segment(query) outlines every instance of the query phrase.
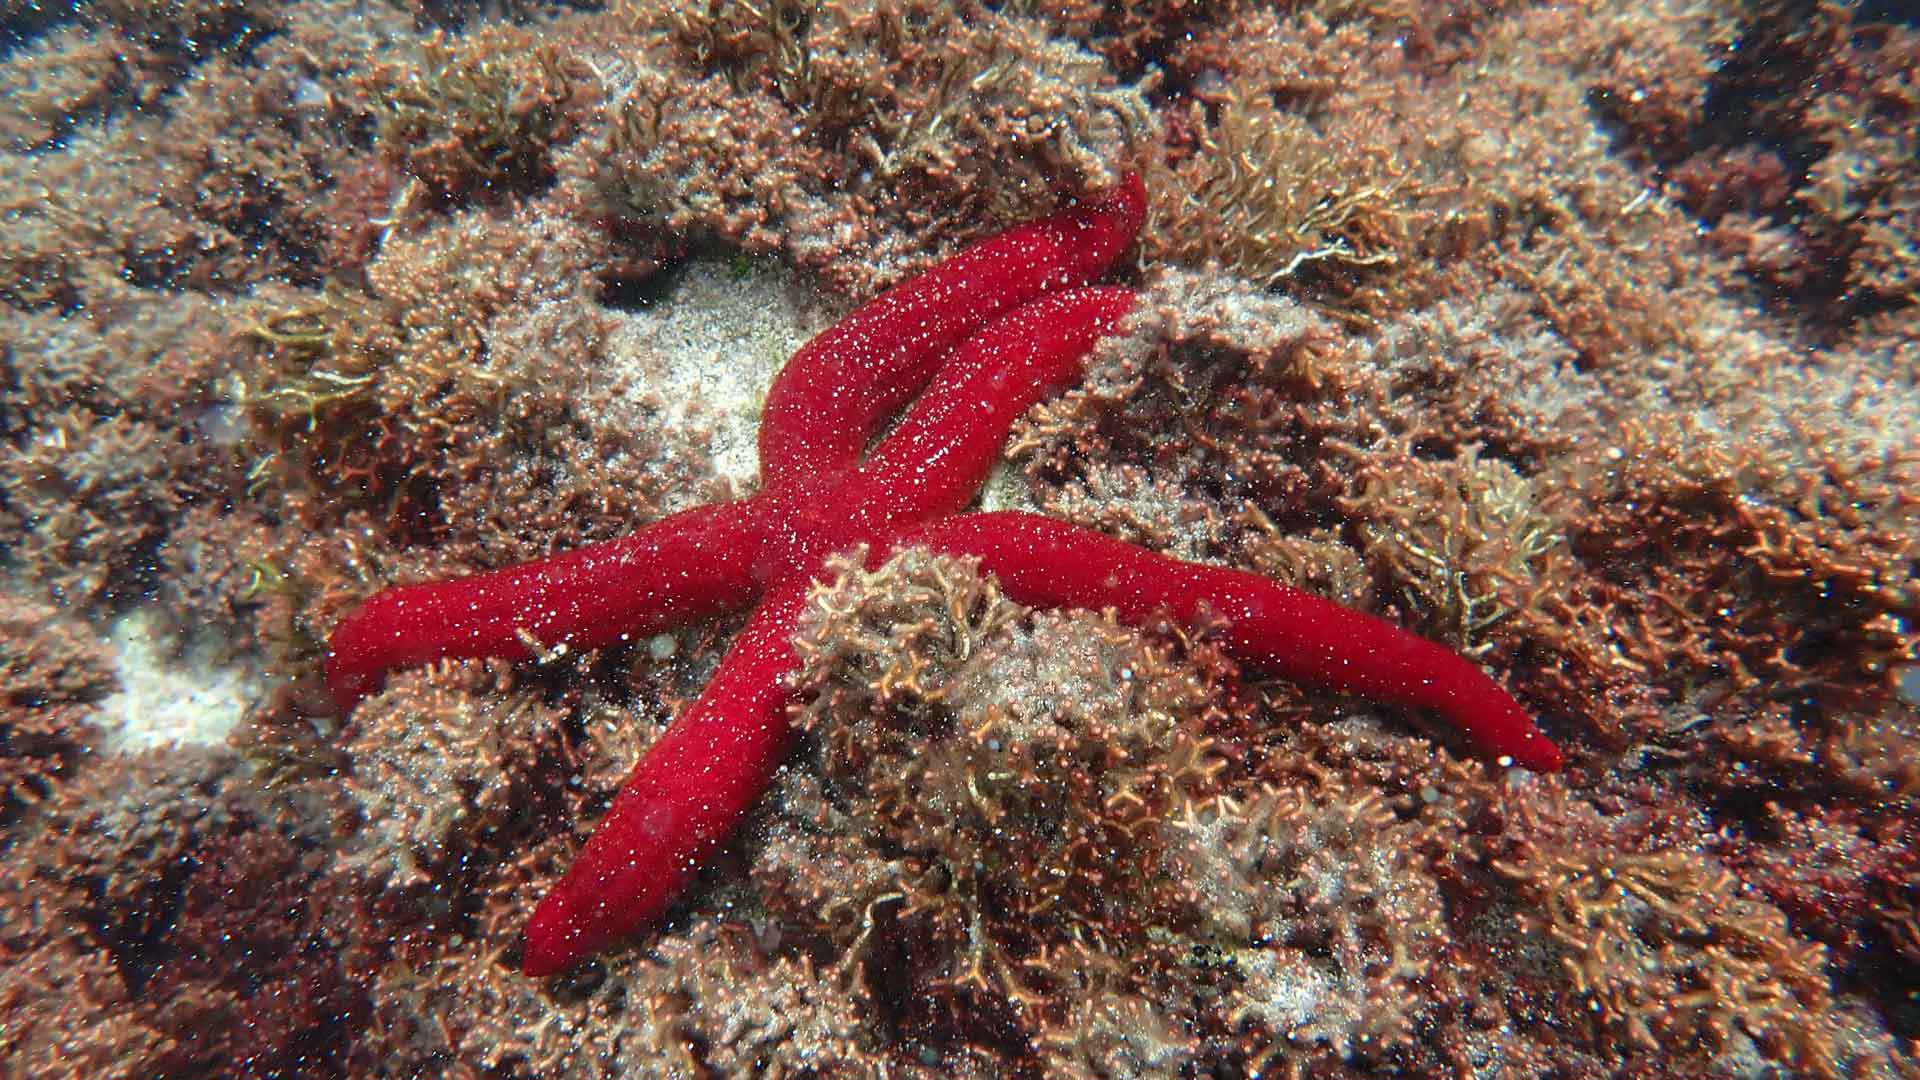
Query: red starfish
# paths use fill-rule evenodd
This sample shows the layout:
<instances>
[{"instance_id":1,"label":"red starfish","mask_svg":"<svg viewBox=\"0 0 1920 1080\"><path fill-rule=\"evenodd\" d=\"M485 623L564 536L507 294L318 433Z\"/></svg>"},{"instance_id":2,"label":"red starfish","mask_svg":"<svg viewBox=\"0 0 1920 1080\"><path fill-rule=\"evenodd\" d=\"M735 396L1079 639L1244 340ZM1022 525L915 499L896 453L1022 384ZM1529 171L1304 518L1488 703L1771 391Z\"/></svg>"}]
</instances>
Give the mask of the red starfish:
<instances>
[{"instance_id":1,"label":"red starfish","mask_svg":"<svg viewBox=\"0 0 1920 1080\"><path fill-rule=\"evenodd\" d=\"M1478 668L1448 650L1375 619L1246 572L1180 562L1066 523L1023 513L956 514L974 495L999 453L1010 426L1033 403L1077 379L1086 353L1132 309L1132 292L1089 286L1128 247L1144 219L1144 188L1133 176L1100 198L978 243L858 309L804 346L775 378L759 438L763 489L748 499L678 513L628 536L523 565L459 579L385 589L344 619L331 637L326 679L343 708L377 688L388 670L445 657L529 657L529 642L597 647L759 603L701 696L647 752L563 881L540 903L526 931L524 969L529 976L555 973L657 918L762 794L788 743L786 678L798 665L790 637L825 557L865 543L873 564L911 544L978 559L1011 598L1034 607L1110 608L1135 624L1162 612L1189 623L1211 612L1237 659L1280 676L1442 712L1484 751L1543 771L1560 767L1561 755L1514 699ZM861 451L884 422L924 389L893 431L861 462Z\"/></svg>"}]
</instances>

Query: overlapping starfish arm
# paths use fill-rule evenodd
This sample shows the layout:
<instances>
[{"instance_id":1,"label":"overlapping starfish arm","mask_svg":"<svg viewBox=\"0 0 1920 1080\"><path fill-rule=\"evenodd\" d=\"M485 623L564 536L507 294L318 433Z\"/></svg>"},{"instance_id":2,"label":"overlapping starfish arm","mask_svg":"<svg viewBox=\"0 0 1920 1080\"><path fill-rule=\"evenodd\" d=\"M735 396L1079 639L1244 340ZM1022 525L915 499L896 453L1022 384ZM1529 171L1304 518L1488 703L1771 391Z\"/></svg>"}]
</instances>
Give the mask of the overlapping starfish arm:
<instances>
[{"instance_id":1,"label":"overlapping starfish arm","mask_svg":"<svg viewBox=\"0 0 1920 1080\"><path fill-rule=\"evenodd\" d=\"M698 507L668 517L617 540L590 545L542 560L457 579L387 588L370 598L338 624L329 639L325 675L331 695L344 711L380 687L388 670L449 658L529 658L537 646L599 647L744 607L757 593L751 562L763 524L751 503L737 502Z\"/></svg>"},{"instance_id":2,"label":"overlapping starfish arm","mask_svg":"<svg viewBox=\"0 0 1920 1080\"><path fill-rule=\"evenodd\" d=\"M1034 403L1080 380L1087 354L1134 307L1135 293L1123 287L1078 288L1049 294L1001 316L954 350L927 388L861 468L860 476L874 487L868 505L883 508L893 521L909 521L956 512L969 503L1001 454L1011 427Z\"/></svg>"},{"instance_id":3,"label":"overlapping starfish arm","mask_svg":"<svg viewBox=\"0 0 1920 1080\"><path fill-rule=\"evenodd\" d=\"M1101 277L1131 243L1146 217L1145 190L1138 176L1130 173L1119 185L1081 205L1011 229L977 243L877 297L810 341L782 369L769 392L758 438L762 481L768 488L792 479L840 472L853 466L875 432L926 383L951 349L998 316L1049 292L1081 285Z\"/></svg>"},{"instance_id":4,"label":"overlapping starfish arm","mask_svg":"<svg viewBox=\"0 0 1920 1080\"><path fill-rule=\"evenodd\" d=\"M703 693L645 753L605 817L559 884L540 902L526 930L522 969L533 977L556 973L658 919L764 792L789 743L787 675L799 665L791 639L811 581L797 578L769 591L723 659Z\"/></svg>"},{"instance_id":5,"label":"overlapping starfish arm","mask_svg":"<svg viewBox=\"0 0 1920 1080\"><path fill-rule=\"evenodd\" d=\"M769 584L797 576L812 576L828 555L863 545L876 546L919 521L957 511L971 501L999 454L1012 423L1034 402L1078 378L1093 344L1112 331L1135 301L1131 290L1106 286L1051 293L999 317L950 353L927 389L863 465L843 473L788 481L755 496L756 510L765 524L753 571L757 579Z\"/></svg>"},{"instance_id":6,"label":"overlapping starfish arm","mask_svg":"<svg viewBox=\"0 0 1920 1080\"><path fill-rule=\"evenodd\" d=\"M1010 598L1032 607L1113 609L1120 620L1137 625L1163 612L1189 626L1208 614L1220 624L1229 653L1249 666L1296 681L1354 693L1376 700L1436 710L1485 754L1547 772L1562 767L1563 754L1535 725L1522 706L1480 668L1446 648L1367 615L1249 572L1183 562L1061 521L1021 512L969 514L938 521L902 536L897 545L921 545L943 553L977 557Z\"/></svg>"}]
</instances>

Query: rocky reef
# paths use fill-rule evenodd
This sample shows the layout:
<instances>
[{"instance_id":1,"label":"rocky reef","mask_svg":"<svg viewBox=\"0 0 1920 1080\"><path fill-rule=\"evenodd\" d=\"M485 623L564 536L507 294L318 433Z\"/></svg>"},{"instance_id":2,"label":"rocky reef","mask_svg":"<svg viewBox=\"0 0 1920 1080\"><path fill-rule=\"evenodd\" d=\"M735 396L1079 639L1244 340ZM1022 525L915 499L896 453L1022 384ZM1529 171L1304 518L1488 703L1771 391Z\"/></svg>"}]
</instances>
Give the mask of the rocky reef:
<instances>
[{"instance_id":1,"label":"rocky reef","mask_svg":"<svg viewBox=\"0 0 1920 1080\"><path fill-rule=\"evenodd\" d=\"M1920 1077L1920 27L1889 5L1796 0L988 3L965 0L633 0L623 3L110 0L74 7L0 2L0 1074L43 1077ZM721 619L611 647L420 667L342 715L319 683L326 638L345 613L379 588L502 566L602 539L754 485L753 440L767 383L798 345L852 307L971 241L1103 189L1129 171L1147 183L1149 220L1121 274L1141 303L1081 383L1024 415L983 501L1074 522L1179 558L1250 570L1380 616L1466 654L1523 702L1570 761L1550 775L1485 762L1429 718L1243 670L1212 628L1022 608L972 563L918 552L838 565L799 623L795 746L761 805L658 928L556 979L519 974L520 930L642 753L704 684L739 626Z\"/></svg>"}]
</instances>

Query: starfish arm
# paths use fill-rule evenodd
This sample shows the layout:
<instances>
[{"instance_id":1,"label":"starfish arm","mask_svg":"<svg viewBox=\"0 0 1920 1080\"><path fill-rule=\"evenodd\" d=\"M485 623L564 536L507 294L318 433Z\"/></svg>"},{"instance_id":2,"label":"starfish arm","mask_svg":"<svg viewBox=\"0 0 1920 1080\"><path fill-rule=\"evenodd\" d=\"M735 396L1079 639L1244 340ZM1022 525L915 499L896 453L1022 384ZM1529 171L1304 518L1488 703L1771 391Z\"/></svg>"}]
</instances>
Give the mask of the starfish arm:
<instances>
[{"instance_id":1,"label":"starfish arm","mask_svg":"<svg viewBox=\"0 0 1920 1080\"><path fill-rule=\"evenodd\" d=\"M870 456L860 472L874 494L866 506L892 520L916 520L956 512L969 502L999 457L1012 424L1038 400L1080 380L1086 356L1101 337L1112 332L1136 302L1133 292L1123 288L1105 286L1050 293L1001 316L953 351L925 392Z\"/></svg>"},{"instance_id":2,"label":"starfish arm","mask_svg":"<svg viewBox=\"0 0 1920 1080\"><path fill-rule=\"evenodd\" d=\"M444 658L494 656L520 660L532 655L531 645L595 647L686 623L746 605L758 591L750 568L764 526L750 501L695 508L669 517L618 540L595 544L533 562L451 580L391 587L370 597L336 626L328 642L326 678L330 693L343 710L380 687L387 671Z\"/></svg>"},{"instance_id":3,"label":"starfish arm","mask_svg":"<svg viewBox=\"0 0 1920 1080\"><path fill-rule=\"evenodd\" d=\"M762 795L789 742L787 677L799 664L791 640L810 582L798 577L771 590L722 661L704 693L643 756L605 818L559 884L538 905L526 930L523 970L532 977L554 974L659 918Z\"/></svg>"},{"instance_id":4,"label":"starfish arm","mask_svg":"<svg viewBox=\"0 0 1920 1080\"><path fill-rule=\"evenodd\" d=\"M1034 607L1112 608L1122 621L1138 624L1163 611L1189 625L1207 611L1223 622L1227 648L1239 661L1280 676L1397 704L1435 709L1461 730L1480 751L1546 772L1562 766L1562 752L1538 730L1522 706L1477 666L1445 648L1379 620L1252 573L1179 561L1077 526L1034 515L1007 512L972 514L940 521L903 535L896 546L923 545L940 552L977 557L1011 598Z\"/></svg>"},{"instance_id":5,"label":"starfish arm","mask_svg":"<svg viewBox=\"0 0 1920 1080\"><path fill-rule=\"evenodd\" d=\"M1084 204L1011 229L973 245L867 303L810 341L786 363L768 394L759 437L762 481L769 488L793 478L841 471L853 466L877 428L929 379L947 351L997 316L1049 291L1085 284L1105 272L1133 240L1145 217L1145 188L1131 173L1116 188Z\"/></svg>"}]
</instances>

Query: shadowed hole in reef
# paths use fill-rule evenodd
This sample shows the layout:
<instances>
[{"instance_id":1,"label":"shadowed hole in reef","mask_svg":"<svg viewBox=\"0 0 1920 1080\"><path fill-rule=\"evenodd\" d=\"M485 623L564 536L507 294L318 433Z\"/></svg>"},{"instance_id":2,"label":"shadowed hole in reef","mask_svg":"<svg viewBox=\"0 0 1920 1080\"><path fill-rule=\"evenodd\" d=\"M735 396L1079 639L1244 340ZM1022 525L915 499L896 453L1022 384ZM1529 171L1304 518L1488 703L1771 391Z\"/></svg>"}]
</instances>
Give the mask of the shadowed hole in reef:
<instances>
[{"instance_id":1,"label":"shadowed hole in reef","mask_svg":"<svg viewBox=\"0 0 1920 1080\"><path fill-rule=\"evenodd\" d=\"M1873 1001L1891 1034L1898 1038L1910 1040L1920 1038L1920 963L1890 940L1884 925L1874 924L1867 929L1861 946L1856 952L1857 962L1843 972L1842 978L1855 984L1858 990Z\"/></svg>"},{"instance_id":2,"label":"shadowed hole in reef","mask_svg":"<svg viewBox=\"0 0 1920 1080\"><path fill-rule=\"evenodd\" d=\"M666 266L650 270L629 272L616 267L605 270L597 277L600 285L599 301L608 308L631 313L651 310L666 301L683 277L686 264L680 260Z\"/></svg>"}]
</instances>

